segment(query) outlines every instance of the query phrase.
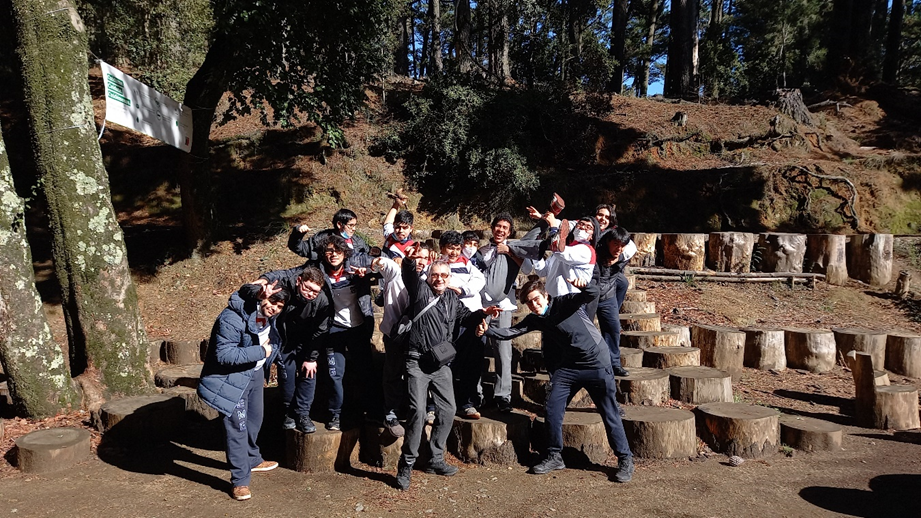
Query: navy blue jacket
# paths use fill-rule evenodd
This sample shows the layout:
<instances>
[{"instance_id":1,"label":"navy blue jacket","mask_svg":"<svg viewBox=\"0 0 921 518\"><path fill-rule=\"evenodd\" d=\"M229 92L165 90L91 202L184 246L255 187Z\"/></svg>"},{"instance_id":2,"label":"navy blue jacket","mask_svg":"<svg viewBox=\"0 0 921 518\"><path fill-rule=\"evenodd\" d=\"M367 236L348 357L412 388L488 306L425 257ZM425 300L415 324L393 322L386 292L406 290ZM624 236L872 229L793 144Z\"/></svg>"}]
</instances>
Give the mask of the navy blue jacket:
<instances>
[{"instance_id":1,"label":"navy blue jacket","mask_svg":"<svg viewBox=\"0 0 921 518\"><path fill-rule=\"evenodd\" d=\"M543 332L542 352L548 371L552 372L559 368L580 369L596 369L609 368L611 363L609 350L600 333L586 313L584 305L593 301L598 295L599 288L595 283L591 283L580 292L551 298L546 312L542 315L530 313L518 323L508 328L490 328L485 335L505 341L532 331L539 331Z\"/></svg>"},{"instance_id":2,"label":"navy blue jacket","mask_svg":"<svg viewBox=\"0 0 921 518\"><path fill-rule=\"evenodd\" d=\"M268 369L275 357L280 339L274 324L274 319L270 319L270 340L275 346L270 357L266 358L264 349L260 346L257 332L259 328L256 322L258 311L258 301L244 301L236 291L231 296L227 306L218 317L213 327L197 393L207 404L226 416L231 415L253 377L254 368L259 360L266 359L263 369Z\"/></svg>"},{"instance_id":3,"label":"navy blue jacket","mask_svg":"<svg viewBox=\"0 0 921 518\"><path fill-rule=\"evenodd\" d=\"M311 262L318 262L321 258L323 251L319 249L319 243L327 236L331 234L340 235L336 229L328 229L318 232L309 238L304 240L306 234L299 231L296 225L292 230L288 242L288 248L293 252ZM352 236L353 256L363 258L362 262L366 262L370 265L370 248L364 240L357 233Z\"/></svg>"}]
</instances>

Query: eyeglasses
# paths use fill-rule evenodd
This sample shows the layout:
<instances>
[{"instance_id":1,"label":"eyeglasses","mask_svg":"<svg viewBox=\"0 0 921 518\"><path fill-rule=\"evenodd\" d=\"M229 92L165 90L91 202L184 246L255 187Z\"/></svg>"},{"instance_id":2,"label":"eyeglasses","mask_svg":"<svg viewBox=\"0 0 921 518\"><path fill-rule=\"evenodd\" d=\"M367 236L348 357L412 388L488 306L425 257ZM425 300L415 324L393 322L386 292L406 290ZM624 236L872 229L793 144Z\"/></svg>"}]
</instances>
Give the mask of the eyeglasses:
<instances>
[{"instance_id":1,"label":"eyeglasses","mask_svg":"<svg viewBox=\"0 0 921 518\"><path fill-rule=\"evenodd\" d=\"M345 253L341 250L338 250L334 248L329 248L325 249L325 254L328 255L336 255Z\"/></svg>"},{"instance_id":2,"label":"eyeglasses","mask_svg":"<svg viewBox=\"0 0 921 518\"><path fill-rule=\"evenodd\" d=\"M443 279L447 279L449 278L451 274L449 273L431 273L430 272L429 277L435 279L441 278Z\"/></svg>"},{"instance_id":3,"label":"eyeglasses","mask_svg":"<svg viewBox=\"0 0 921 518\"><path fill-rule=\"evenodd\" d=\"M343 225L346 226L344 227L351 229L355 229L357 225L357 222L354 222Z\"/></svg>"}]
</instances>

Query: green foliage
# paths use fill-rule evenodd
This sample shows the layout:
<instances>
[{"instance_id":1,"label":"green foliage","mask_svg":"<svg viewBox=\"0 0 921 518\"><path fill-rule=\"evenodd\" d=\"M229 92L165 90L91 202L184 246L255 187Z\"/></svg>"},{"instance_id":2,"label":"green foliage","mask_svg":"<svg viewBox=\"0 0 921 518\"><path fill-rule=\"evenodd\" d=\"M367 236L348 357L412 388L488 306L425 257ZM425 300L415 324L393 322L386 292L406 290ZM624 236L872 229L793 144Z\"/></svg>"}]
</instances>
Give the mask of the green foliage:
<instances>
[{"instance_id":1,"label":"green foliage","mask_svg":"<svg viewBox=\"0 0 921 518\"><path fill-rule=\"evenodd\" d=\"M739 55L733 47L728 34L732 18L726 15L721 22L709 25L700 43L700 72L704 88L704 96L715 99L731 97L746 88L748 80L745 74L746 68L740 60Z\"/></svg>"},{"instance_id":2,"label":"green foliage","mask_svg":"<svg viewBox=\"0 0 921 518\"><path fill-rule=\"evenodd\" d=\"M907 10L904 18L900 53L900 64L898 78L900 84L908 86L921 87L921 2L906 0L906 8L911 6L911 10Z\"/></svg>"},{"instance_id":3,"label":"green foliage","mask_svg":"<svg viewBox=\"0 0 921 518\"><path fill-rule=\"evenodd\" d=\"M120 67L129 68L134 77L178 100L182 100L186 84L203 61L208 48L209 33L213 24L209 0L137 0L129 2L121 2L114 0L77 0L78 9L86 24L90 40L89 46L100 58Z\"/></svg>"}]
</instances>

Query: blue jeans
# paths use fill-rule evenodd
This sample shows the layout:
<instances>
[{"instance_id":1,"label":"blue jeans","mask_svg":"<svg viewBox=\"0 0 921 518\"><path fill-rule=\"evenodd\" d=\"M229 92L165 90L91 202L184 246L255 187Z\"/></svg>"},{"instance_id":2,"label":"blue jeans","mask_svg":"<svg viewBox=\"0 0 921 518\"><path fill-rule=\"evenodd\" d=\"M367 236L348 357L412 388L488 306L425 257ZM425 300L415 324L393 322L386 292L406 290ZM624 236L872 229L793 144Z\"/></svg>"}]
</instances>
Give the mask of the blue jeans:
<instances>
[{"instance_id":1,"label":"blue jeans","mask_svg":"<svg viewBox=\"0 0 921 518\"><path fill-rule=\"evenodd\" d=\"M546 401L546 421L548 441L547 453L560 453L563 448L562 426L567 404L574 394L583 387L586 389L602 418L610 445L618 457L628 456L632 455L627 440L615 398L615 383L612 368L596 369L579 369L559 368L552 373Z\"/></svg>"},{"instance_id":2,"label":"blue jeans","mask_svg":"<svg viewBox=\"0 0 921 518\"><path fill-rule=\"evenodd\" d=\"M260 464L263 460L257 444L257 438L262 424L264 411L263 400L264 370L261 368L254 371L253 377L231 415L223 418L226 441L226 455L227 461L230 466L231 482L234 487L241 486L249 486L252 468Z\"/></svg>"},{"instance_id":3,"label":"blue jeans","mask_svg":"<svg viewBox=\"0 0 921 518\"><path fill-rule=\"evenodd\" d=\"M461 328L456 342L457 348L457 355L450 365L454 382L454 389L457 408L462 410L481 405L480 396L478 388L480 384L481 374L483 368L485 349L485 338L477 337L475 328Z\"/></svg>"},{"instance_id":4,"label":"blue jeans","mask_svg":"<svg viewBox=\"0 0 921 518\"><path fill-rule=\"evenodd\" d=\"M619 305L615 296L599 302L597 308L597 315L599 327L603 338L609 349L613 367L621 367L620 348L619 349L621 330L621 326L619 318Z\"/></svg>"}]
</instances>

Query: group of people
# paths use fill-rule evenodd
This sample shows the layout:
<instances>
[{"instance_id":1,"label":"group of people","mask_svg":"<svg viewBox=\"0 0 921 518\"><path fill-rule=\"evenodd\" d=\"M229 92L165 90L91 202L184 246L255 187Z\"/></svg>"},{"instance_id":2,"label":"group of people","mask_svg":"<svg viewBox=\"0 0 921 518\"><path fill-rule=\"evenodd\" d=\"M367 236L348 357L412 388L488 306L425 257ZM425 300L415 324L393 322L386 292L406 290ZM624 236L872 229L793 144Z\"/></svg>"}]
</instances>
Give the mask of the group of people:
<instances>
[{"instance_id":1,"label":"group of people","mask_svg":"<svg viewBox=\"0 0 921 518\"><path fill-rule=\"evenodd\" d=\"M278 382L285 408L283 427L313 434L317 428L311 416L324 415L326 430L336 430L368 420L380 422L391 435L404 438L395 486L409 489L427 420L432 426L425 472L451 477L459 470L444 461L445 446L455 415L477 420L484 402L480 380L486 347L492 348L496 369L494 404L500 412L512 412L512 338L534 331L542 332L542 354L551 380L546 402L547 448L530 472L540 474L564 468L562 426L566 406L574 393L584 386L602 416L610 444L620 461L612 479L622 483L631 480L634 467L615 397L614 377L628 375L619 362L620 323L618 312L628 287L623 269L636 250L628 232L617 225L613 205L598 205L594 215L571 221L558 218L566 204L555 193L548 211L526 208L535 226L516 240L513 216L504 212L492 219L490 241L482 247L477 232L444 231L438 240L438 249L412 238L414 215L405 209L406 198L398 190L384 221L382 246L369 246L355 231L359 218L346 208L334 214L331 228L311 235L306 224L293 228L288 247L307 261L291 269L267 272L234 293L214 324L198 391L203 400L223 414L233 499L249 499L251 473L277 468L277 462L263 460L256 442L263 418L262 390L270 364L277 365ZM375 304L384 307L380 326L385 352L384 369L374 368L371 342ZM312 410L319 379L328 386L325 411ZM512 326L517 286L518 299L531 313ZM515 286L520 273L531 274L527 284ZM344 389L345 374L356 383ZM375 283L381 287L379 297L372 296Z\"/></svg>"}]
</instances>

